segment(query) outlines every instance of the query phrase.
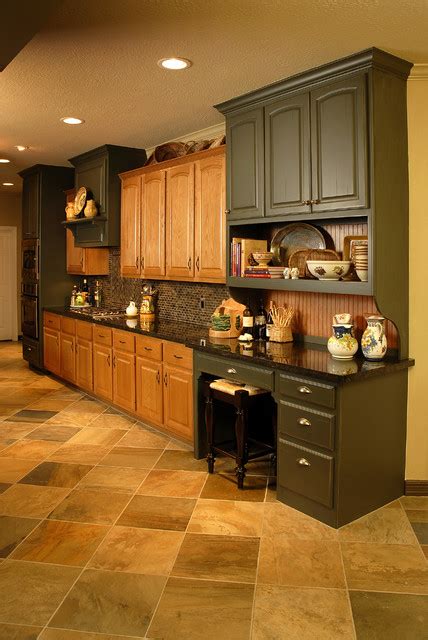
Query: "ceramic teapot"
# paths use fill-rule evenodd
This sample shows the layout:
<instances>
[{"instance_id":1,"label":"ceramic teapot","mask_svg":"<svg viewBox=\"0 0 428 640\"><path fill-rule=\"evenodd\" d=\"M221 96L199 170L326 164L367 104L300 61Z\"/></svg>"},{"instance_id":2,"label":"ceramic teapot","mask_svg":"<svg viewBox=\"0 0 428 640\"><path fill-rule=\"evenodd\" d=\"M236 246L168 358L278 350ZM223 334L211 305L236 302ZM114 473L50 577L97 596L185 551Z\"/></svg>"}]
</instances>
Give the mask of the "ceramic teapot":
<instances>
[{"instance_id":1,"label":"ceramic teapot","mask_svg":"<svg viewBox=\"0 0 428 640\"><path fill-rule=\"evenodd\" d=\"M332 324L333 334L329 339L327 345L329 351L334 358L342 360L348 360L352 359L358 349L358 342L353 335L353 324Z\"/></svg>"},{"instance_id":2,"label":"ceramic teapot","mask_svg":"<svg viewBox=\"0 0 428 640\"><path fill-rule=\"evenodd\" d=\"M367 323L367 327L364 332L361 341L361 346L363 354L366 359L375 361L383 359L386 354L387 348L387 340L384 326L385 318L381 316L368 316L366 319Z\"/></svg>"},{"instance_id":3,"label":"ceramic teapot","mask_svg":"<svg viewBox=\"0 0 428 640\"><path fill-rule=\"evenodd\" d=\"M126 315L130 317L134 317L134 316L138 315L138 310L136 306L134 301L130 301L130 302L127 308L126 309Z\"/></svg>"}]
</instances>

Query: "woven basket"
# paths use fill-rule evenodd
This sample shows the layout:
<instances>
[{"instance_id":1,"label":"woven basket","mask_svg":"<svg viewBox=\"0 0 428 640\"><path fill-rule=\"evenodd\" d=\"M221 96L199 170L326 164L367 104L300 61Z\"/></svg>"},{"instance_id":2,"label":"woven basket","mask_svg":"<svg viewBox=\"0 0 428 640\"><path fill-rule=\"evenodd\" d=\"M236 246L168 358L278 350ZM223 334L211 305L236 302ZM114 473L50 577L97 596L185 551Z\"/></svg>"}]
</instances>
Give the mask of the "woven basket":
<instances>
[{"instance_id":1,"label":"woven basket","mask_svg":"<svg viewBox=\"0 0 428 640\"><path fill-rule=\"evenodd\" d=\"M270 329L270 338L269 338L271 342L281 342L279 343L292 342L293 338L292 332L290 326L284 327L279 327L271 326Z\"/></svg>"}]
</instances>

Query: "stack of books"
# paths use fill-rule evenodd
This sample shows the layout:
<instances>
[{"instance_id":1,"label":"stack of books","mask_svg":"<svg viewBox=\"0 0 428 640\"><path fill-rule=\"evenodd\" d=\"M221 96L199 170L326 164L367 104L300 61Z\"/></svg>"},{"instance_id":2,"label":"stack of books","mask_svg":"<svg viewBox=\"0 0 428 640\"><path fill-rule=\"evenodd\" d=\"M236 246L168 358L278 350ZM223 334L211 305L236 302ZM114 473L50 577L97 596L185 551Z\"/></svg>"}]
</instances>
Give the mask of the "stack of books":
<instances>
[{"instance_id":1,"label":"stack of books","mask_svg":"<svg viewBox=\"0 0 428 640\"><path fill-rule=\"evenodd\" d=\"M263 252L267 252L267 241L263 240L244 238L233 238L231 245L231 254L230 258L231 270L231 276L236 277L245 277L245 270L254 264L252 257L252 253Z\"/></svg>"},{"instance_id":2,"label":"stack of books","mask_svg":"<svg viewBox=\"0 0 428 640\"><path fill-rule=\"evenodd\" d=\"M245 268L244 273L244 277L249 278L258 278L275 279L279 279L283 278L283 273L284 267L280 266L253 266Z\"/></svg>"}]
</instances>

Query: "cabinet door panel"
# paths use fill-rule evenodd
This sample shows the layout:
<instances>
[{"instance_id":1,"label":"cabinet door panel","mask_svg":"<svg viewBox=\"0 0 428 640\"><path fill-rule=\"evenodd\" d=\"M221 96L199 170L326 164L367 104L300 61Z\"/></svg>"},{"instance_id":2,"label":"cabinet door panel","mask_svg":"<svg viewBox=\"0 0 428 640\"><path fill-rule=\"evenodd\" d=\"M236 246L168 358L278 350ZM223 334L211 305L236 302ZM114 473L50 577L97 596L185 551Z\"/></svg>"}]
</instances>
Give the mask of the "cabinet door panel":
<instances>
[{"instance_id":1,"label":"cabinet door panel","mask_svg":"<svg viewBox=\"0 0 428 640\"><path fill-rule=\"evenodd\" d=\"M60 375L60 332L57 330L46 328L44 330L44 367L48 370L57 375Z\"/></svg>"},{"instance_id":2,"label":"cabinet door panel","mask_svg":"<svg viewBox=\"0 0 428 640\"><path fill-rule=\"evenodd\" d=\"M193 278L194 274L194 164L192 163L167 170L167 197L166 218L167 222L166 239L166 275L186 279Z\"/></svg>"},{"instance_id":3,"label":"cabinet door panel","mask_svg":"<svg viewBox=\"0 0 428 640\"><path fill-rule=\"evenodd\" d=\"M104 215L106 211L107 201L107 196L108 196L106 187L107 173L107 158L102 157L89 161L85 161L83 166L78 166L75 171L75 184L76 190L84 185L91 193L99 208L99 214Z\"/></svg>"},{"instance_id":4,"label":"cabinet door panel","mask_svg":"<svg viewBox=\"0 0 428 640\"><path fill-rule=\"evenodd\" d=\"M140 275L140 231L141 223L140 208L141 178L137 176L135 177L125 178L122 183L121 204L121 274L124 276L131 276L135 277Z\"/></svg>"},{"instance_id":5,"label":"cabinet door panel","mask_svg":"<svg viewBox=\"0 0 428 640\"><path fill-rule=\"evenodd\" d=\"M145 276L165 276L165 190L166 176L165 171L159 171L157 172L145 174L142 179L142 191L141 195L142 207L142 250L141 254L142 260L142 271Z\"/></svg>"},{"instance_id":6,"label":"cabinet door panel","mask_svg":"<svg viewBox=\"0 0 428 640\"><path fill-rule=\"evenodd\" d=\"M112 348L94 343L93 348L93 371L94 383L93 388L95 394L108 400L112 400L113 396L112 358Z\"/></svg>"},{"instance_id":7,"label":"cabinet door panel","mask_svg":"<svg viewBox=\"0 0 428 640\"><path fill-rule=\"evenodd\" d=\"M23 206L22 216L23 238L35 238L39 237L39 219L41 202L40 204L40 173L33 173L25 178L23 182L23 193L22 208Z\"/></svg>"},{"instance_id":8,"label":"cabinet door panel","mask_svg":"<svg viewBox=\"0 0 428 640\"><path fill-rule=\"evenodd\" d=\"M192 383L193 377L192 372L172 367L168 365L164 365L164 423L167 428L178 435L188 440L193 440L193 396Z\"/></svg>"},{"instance_id":9,"label":"cabinet door panel","mask_svg":"<svg viewBox=\"0 0 428 640\"><path fill-rule=\"evenodd\" d=\"M310 211L310 205L302 203L311 199L310 180L310 130L309 107L309 94L305 93L287 98L268 106L265 110L265 141L266 185L266 215L277 215L290 212L296 213Z\"/></svg>"},{"instance_id":10,"label":"cabinet door panel","mask_svg":"<svg viewBox=\"0 0 428 640\"><path fill-rule=\"evenodd\" d=\"M93 375L92 348L93 350L92 342L81 338L77 338L76 349L76 385L86 390L93 391Z\"/></svg>"},{"instance_id":11,"label":"cabinet door panel","mask_svg":"<svg viewBox=\"0 0 428 640\"><path fill-rule=\"evenodd\" d=\"M226 274L226 262L225 251L226 247L225 222L225 156L216 156L198 161L195 168L195 279L201 281L209 280L224 281Z\"/></svg>"},{"instance_id":12,"label":"cabinet door panel","mask_svg":"<svg viewBox=\"0 0 428 640\"><path fill-rule=\"evenodd\" d=\"M61 332L60 343L60 361L61 377L62 377L70 382L74 383L76 378L75 348L75 337Z\"/></svg>"},{"instance_id":13,"label":"cabinet door panel","mask_svg":"<svg viewBox=\"0 0 428 640\"><path fill-rule=\"evenodd\" d=\"M227 180L228 208L230 212L230 218L235 219L256 218L264 215L264 127L263 109L261 108L228 117L226 134L227 144Z\"/></svg>"},{"instance_id":14,"label":"cabinet door panel","mask_svg":"<svg viewBox=\"0 0 428 640\"><path fill-rule=\"evenodd\" d=\"M367 150L367 130L366 75L350 78L329 84L311 92L312 183L313 211L324 211L336 209L361 208L368 206Z\"/></svg>"},{"instance_id":15,"label":"cabinet door panel","mask_svg":"<svg viewBox=\"0 0 428 640\"><path fill-rule=\"evenodd\" d=\"M140 417L158 425L162 425L163 421L163 395L162 382L163 378L162 363L137 356L136 361L136 410Z\"/></svg>"},{"instance_id":16,"label":"cabinet door panel","mask_svg":"<svg viewBox=\"0 0 428 640\"><path fill-rule=\"evenodd\" d=\"M131 354L114 350L113 355L113 400L115 404L131 411L135 411L135 356Z\"/></svg>"},{"instance_id":17,"label":"cabinet door panel","mask_svg":"<svg viewBox=\"0 0 428 640\"><path fill-rule=\"evenodd\" d=\"M85 249L80 247L75 247L74 237L72 232L69 228L66 231L66 246L67 268L67 273L72 274L85 274L85 265L84 261L85 253Z\"/></svg>"}]
</instances>

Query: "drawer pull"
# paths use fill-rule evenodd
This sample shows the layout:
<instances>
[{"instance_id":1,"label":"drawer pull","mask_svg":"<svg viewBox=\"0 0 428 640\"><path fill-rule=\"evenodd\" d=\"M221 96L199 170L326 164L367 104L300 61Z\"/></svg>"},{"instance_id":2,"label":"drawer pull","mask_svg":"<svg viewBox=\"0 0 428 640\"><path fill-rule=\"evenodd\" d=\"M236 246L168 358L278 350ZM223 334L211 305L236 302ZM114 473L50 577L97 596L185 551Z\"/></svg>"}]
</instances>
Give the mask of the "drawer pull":
<instances>
[{"instance_id":1,"label":"drawer pull","mask_svg":"<svg viewBox=\"0 0 428 640\"><path fill-rule=\"evenodd\" d=\"M298 386L298 391L303 394L311 394L312 392L313 391L306 386L304 385L299 387Z\"/></svg>"},{"instance_id":2,"label":"drawer pull","mask_svg":"<svg viewBox=\"0 0 428 640\"><path fill-rule=\"evenodd\" d=\"M174 353L174 357L179 360L183 359L183 356L182 356L175 354Z\"/></svg>"},{"instance_id":3,"label":"drawer pull","mask_svg":"<svg viewBox=\"0 0 428 640\"><path fill-rule=\"evenodd\" d=\"M304 458L299 458L301 459L297 459L297 463L301 466L310 467L311 465L311 464L308 460Z\"/></svg>"},{"instance_id":4,"label":"drawer pull","mask_svg":"<svg viewBox=\"0 0 428 640\"><path fill-rule=\"evenodd\" d=\"M307 419L302 417L303 418L298 419L298 424L302 426L309 427L311 426L311 422Z\"/></svg>"},{"instance_id":5,"label":"drawer pull","mask_svg":"<svg viewBox=\"0 0 428 640\"><path fill-rule=\"evenodd\" d=\"M126 341L122 340L119 340L119 343L122 344L126 344Z\"/></svg>"},{"instance_id":6,"label":"drawer pull","mask_svg":"<svg viewBox=\"0 0 428 640\"><path fill-rule=\"evenodd\" d=\"M98 334L98 337L101 338L105 338L105 335L103 334Z\"/></svg>"},{"instance_id":7,"label":"drawer pull","mask_svg":"<svg viewBox=\"0 0 428 640\"><path fill-rule=\"evenodd\" d=\"M144 349L147 351L152 351L152 348L150 347L145 346Z\"/></svg>"},{"instance_id":8,"label":"drawer pull","mask_svg":"<svg viewBox=\"0 0 428 640\"><path fill-rule=\"evenodd\" d=\"M237 373L236 369L232 368L229 368L227 371L228 374L235 374Z\"/></svg>"},{"instance_id":9,"label":"drawer pull","mask_svg":"<svg viewBox=\"0 0 428 640\"><path fill-rule=\"evenodd\" d=\"M32 351L32 348L31 347L26 347L27 351L30 351L28 352Z\"/></svg>"}]
</instances>

